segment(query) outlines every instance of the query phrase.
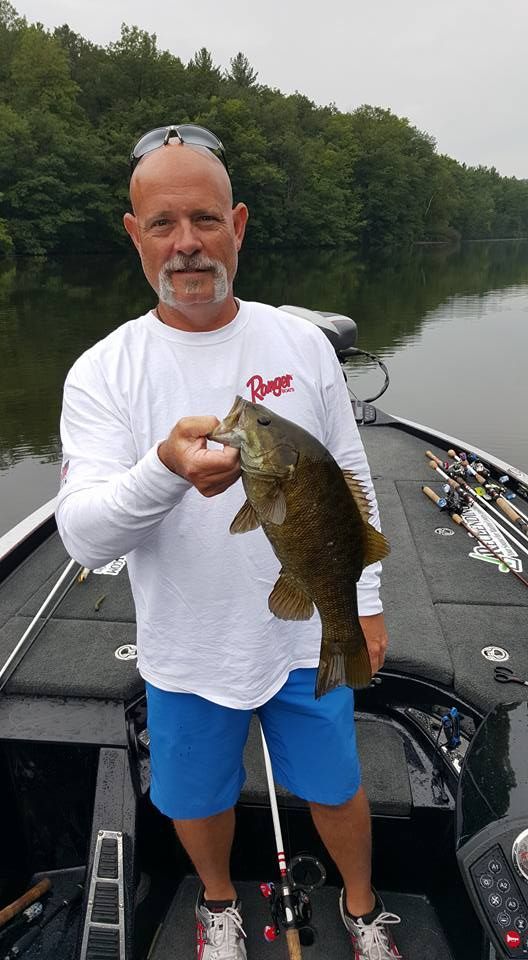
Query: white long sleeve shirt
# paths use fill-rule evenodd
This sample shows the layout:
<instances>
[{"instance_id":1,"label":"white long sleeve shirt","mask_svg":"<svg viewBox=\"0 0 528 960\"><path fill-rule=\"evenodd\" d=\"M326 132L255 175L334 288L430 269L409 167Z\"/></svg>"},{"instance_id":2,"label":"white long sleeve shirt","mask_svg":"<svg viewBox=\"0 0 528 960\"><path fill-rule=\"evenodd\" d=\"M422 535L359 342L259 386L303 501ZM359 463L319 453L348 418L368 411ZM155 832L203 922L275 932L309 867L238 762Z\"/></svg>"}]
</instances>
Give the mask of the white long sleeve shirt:
<instances>
[{"instance_id":1,"label":"white long sleeve shirt","mask_svg":"<svg viewBox=\"0 0 528 960\"><path fill-rule=\"evenodd\" d=\"M57 500L57 526L70 556L92 569L126 554L137 619L138 667L142 677L161 689L195 693L224 706L247 709L261 705L278 691L292 669L318 666L322 626L317 611L306 623L275 619L268 609L268 599L281 567L261 529L241 535L229 535L229 525L246 498L240 480L221 495L206 499L184 479L165 468L156 451L177 421L186 416L211 415L223 419L237 394L261 403L310 431L326 446L341 466L352 470L369 491L374 526L380 524L369 470L340 366L324 334L307 321L262 304L241 301L235 320L218 330L200 333L183 332L163 324L152 312L124 324L83 354L70 370L65 385L61 428L64 481ZM357 587L360 616L380 613L379 583L380 563L366 567Z\"/></svg>"}]
</instances>

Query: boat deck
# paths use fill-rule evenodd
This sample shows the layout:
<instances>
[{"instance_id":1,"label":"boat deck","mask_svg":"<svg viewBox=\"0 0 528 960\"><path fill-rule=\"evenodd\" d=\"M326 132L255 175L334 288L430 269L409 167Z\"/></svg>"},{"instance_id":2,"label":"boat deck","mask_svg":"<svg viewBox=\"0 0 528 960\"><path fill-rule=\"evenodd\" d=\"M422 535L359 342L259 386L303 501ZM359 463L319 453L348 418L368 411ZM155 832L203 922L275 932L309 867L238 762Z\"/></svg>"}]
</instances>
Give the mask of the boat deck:
<instances>
[{"instance_id":1,"label":"boat deck","mask_svg":"<svg viewBox=\"0 0 528 960\"><path fill-rule=\"evenodd\" d=\"M386 908L402 918L402 923L394 926L394 933L403 956L410 960L452 960L452 955L434 910L425 897L381 892ZM326 886L311 895L315 941L306 949L305 956L311 960L351 960L351 943L339 915L339 888ZM173 957L184 958L192 956L196 936L194 920L194 911L198 890L198 882L193 878L187 878L180 886L168 912L162 929L151 954L151 960L168 960ZM238 883L237 888L242 904L244 927L248 941L251 960L288 960L288 951L284 934L271 945L263 937L263 928L271 922L269 910L255 883Z\"/></svg>"},{"instance_id":2,"label":"boat deck","mask_svg":"<svg viewBox=\"0 0 528 960\"><path fill-rule=\"evenodd\" d=\"M424 483L440 489L423 453L431 444L378 412L377 423L361 428L379 501L383 531L391 543L391 554L384 562L382 592L391 643L381 681L358 695L357 734L364 781L374 814L374 878L387 892L386 907L404 917L397 940L407 960L479 959L479 928L473 917L472 948L453 949L453 930L467 930L468 907L454 860L453 837L454 792L449 788L445 805L434 795L431 749L423 748L397 713L411 703L470 705L477 719L500 701L528 700L528 687L496 682L493 667L480 653L485 646L498 645L509 651L509 664L519 676L528 678L528 591L513 575L500 572L496 564L469 557L480 552L465 532L439 513L420 489ZM126 564L107 573L91 573L83 583L75 582L46 622L0 696L0 760L15 773L22 800L21 812L7 810L1 843L10 844L11 822L24 820L28 869L36 873L57 870L57 897L66 867L86 864L86 839L101 827L135 833L126 820L135 804L149 842L141 841L140 869L159 873L157 892L144 908L160 917L169 909L150 958L189 957L193 949L192 904L196 894L196 878L188 877L178 885L174 863L178 854L170 826L148 803L149 758L145 745L134 740L144 727L143 684L133 659L118 659L115 652L136 643L135 617ZM269 915L255 880L274 877L273 840L258 732L254 724L246 750L247 781L241 799L232 861L251 943L251 959L285 955L283 938L270 949L260 935ZM55 531L0 586L0 663L4 663L66 566L68 557ZM308 954L314 959L347 957L351 953L337 915L337 879L329 869L329 885L313 895L314 917L320 936ZM279 801L286 814L289 852L308 849L323 857L304 803L278 788ZM105 755L124 757L122 768L132 776L126 810L106 806L124 793L113 775L94 782L104 769ZM146 955L154 930L141 920L136 926L136 937L145 937L144 952L136 944L136 956ZM50 927L45 941L65 930L71 941L74 934L61 916ZM36 946L27 953L28 960L49 954ZM71 955L63 940L56 955L64 960ZM439 924L450 927L451 954ZM18 871L18 850L8 857L13 872ZM189 864L181 861L179 877L189 873Z\"/></svg>"},{"instance_id":3,"label":"boat deck","mask_svg":"<svg viewBox=\"0 0 528 960\"><path fill-rule=\"evenodd\" d=\"M384 562L382 596L391 640L384 672L437 683L484 714L498 701L528 699L528 687L496 683L492 665L480 653L488 645L498 645L510 652L509 664L520 677L528 677L528 590L511 574L501 573L495 563L470 558L471 552L482 553L473 540L446 516L440 514L420 490L424 483L440 488L423 455L428 444L379 414L377 423L361 429L379 501L383 531L391 543L391 554ZM135 643L135 618L126 567L117 575L89 575L84 583L72 586L7 684L0 705L0 720L3 724L27 720L27 697L31 698L33 712L42 712L44 702L66 697L81 701L129 701L144 688L133 661L116 659L117 648ZM59 576L68 559L57 532L47 539L0 587L0 664L5 661ZM439 535L438 527L451 531L453 536ZM24 703L21 714L16 703Z\"/></svg>"}]
</instances>

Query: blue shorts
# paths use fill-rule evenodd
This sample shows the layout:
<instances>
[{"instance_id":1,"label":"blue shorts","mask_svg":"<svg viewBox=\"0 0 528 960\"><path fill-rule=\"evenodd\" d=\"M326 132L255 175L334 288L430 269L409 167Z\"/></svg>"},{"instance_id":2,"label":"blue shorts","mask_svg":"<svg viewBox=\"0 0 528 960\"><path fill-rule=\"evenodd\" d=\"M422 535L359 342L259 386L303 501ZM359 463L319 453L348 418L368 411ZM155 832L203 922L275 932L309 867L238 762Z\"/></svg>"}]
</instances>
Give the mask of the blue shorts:
<instances>
[{"instance_id":1,"label":"blue shorts","mask_svg":"<svg viewBox=\"0 0 528 960\"><path fill-rule=\"evenodd\" d=\"M192 694L167 692L146 683L151 759L151 800L161 812L173 819L192 819L208 817L234 807L246 778L243 762L243 752L253 711L227 708ZM356 748L353 690L341 686L316 701L314 695L316 669L298 669L291 672L285 684L272 699L256 710L262 724L271 757L275 780L293 794L308 801L331 805L341 804L353 797L360 786L360 771Z\"/></svg>"}]
</instances>

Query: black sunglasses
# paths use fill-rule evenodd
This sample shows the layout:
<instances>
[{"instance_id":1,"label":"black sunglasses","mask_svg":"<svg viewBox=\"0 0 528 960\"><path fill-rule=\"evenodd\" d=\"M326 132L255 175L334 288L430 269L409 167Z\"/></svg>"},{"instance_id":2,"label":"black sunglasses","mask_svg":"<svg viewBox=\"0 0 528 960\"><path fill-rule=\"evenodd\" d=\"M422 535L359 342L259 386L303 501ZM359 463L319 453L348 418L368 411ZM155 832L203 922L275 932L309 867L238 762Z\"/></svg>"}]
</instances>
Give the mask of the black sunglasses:
<instances>
[{"instance_id":1,"label":"black sunglasses","mask_svg":"<svg viewBox=\"0 0 528 960\"><path fill-rule=\"evenodd\" d=\"M219 157L227 172L229 172L224 146L218 137L206 128L193 124L176 125L172 124L167 126L155 128L143 135L136 144L130 155L130 170L132 174L140 159L146 154L164 145L168 145L171 139L176 139L183 143L206 147Z\"/></svg>"}]
</instances>

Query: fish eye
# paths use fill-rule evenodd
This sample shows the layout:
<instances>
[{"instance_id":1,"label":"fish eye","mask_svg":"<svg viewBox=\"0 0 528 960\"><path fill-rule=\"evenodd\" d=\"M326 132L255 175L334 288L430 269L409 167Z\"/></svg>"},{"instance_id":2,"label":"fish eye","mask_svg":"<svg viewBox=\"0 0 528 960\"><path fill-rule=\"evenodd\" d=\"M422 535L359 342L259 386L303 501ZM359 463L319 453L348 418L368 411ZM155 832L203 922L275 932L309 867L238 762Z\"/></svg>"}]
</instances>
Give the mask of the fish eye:
<instances>
[{"instance_id":1,"label":"fish eye","mask_svg":"<svg viewBox=\"0 0 528 960\"><path fill-rule=\"evenodd\" d=\"M267 416L263 415L257 418L257 423L263 426L267 426L271 424L271 418Z\"/></svg>"}]
</instances>

